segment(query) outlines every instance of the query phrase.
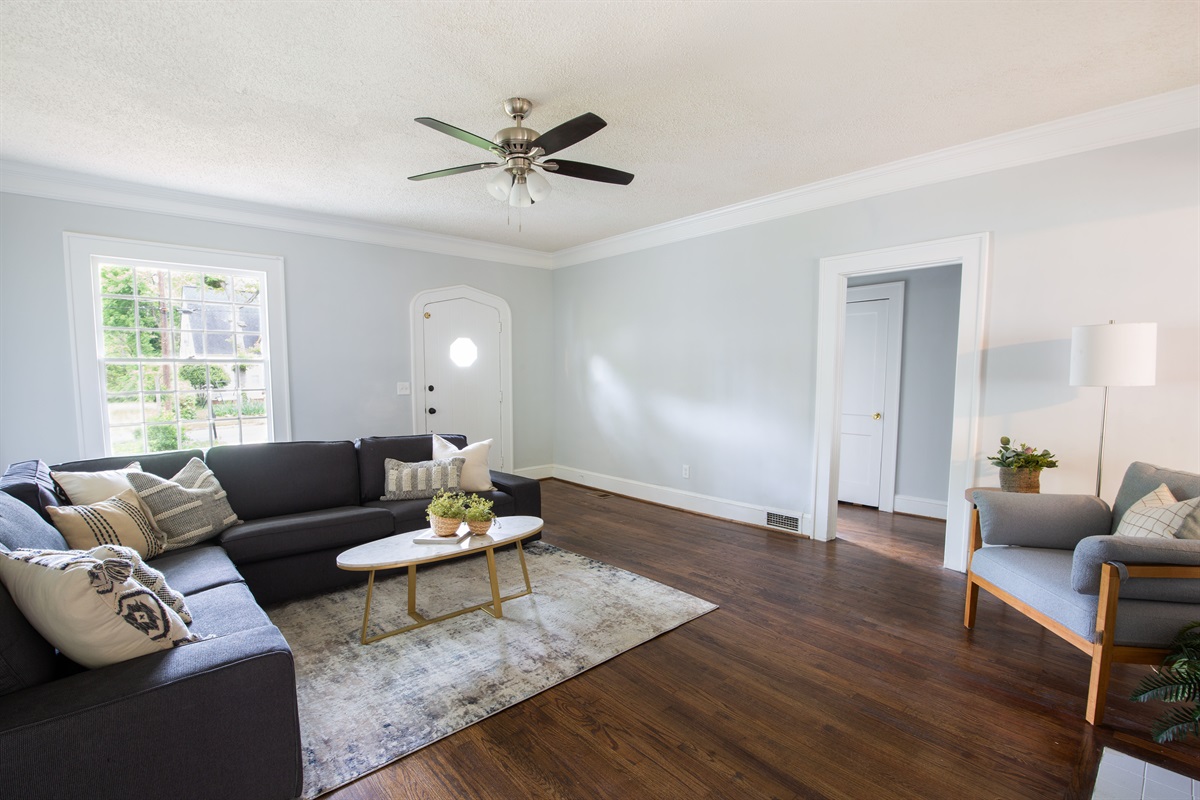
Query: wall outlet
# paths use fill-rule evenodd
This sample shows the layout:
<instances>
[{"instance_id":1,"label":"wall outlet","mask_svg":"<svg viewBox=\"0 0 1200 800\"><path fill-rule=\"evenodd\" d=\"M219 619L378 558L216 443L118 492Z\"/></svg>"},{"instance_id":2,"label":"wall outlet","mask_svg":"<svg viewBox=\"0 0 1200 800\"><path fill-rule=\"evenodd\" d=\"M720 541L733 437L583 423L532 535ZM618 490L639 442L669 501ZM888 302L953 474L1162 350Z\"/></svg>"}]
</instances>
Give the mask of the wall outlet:
<instances>
[{"instance_id":1,"label":"wall outlet","mask_svg":"<svg viewBox=\"0 0 1200 800\"><path fill-rule=\"evenodd\" d=\"M397 395L404 396L411 395L411 384L408 382L397 382Z\"/></svg>"},{"instance_id":2,"label":"wall outlet","mask_svg":"<svg viewBox=\"0 0 1200 800\"><path fill-rule=\"evenodd\" d=\"M690 466L686 464L682 466L682 476L685 480L690 478Z\"/></svg>"}]
</instances>

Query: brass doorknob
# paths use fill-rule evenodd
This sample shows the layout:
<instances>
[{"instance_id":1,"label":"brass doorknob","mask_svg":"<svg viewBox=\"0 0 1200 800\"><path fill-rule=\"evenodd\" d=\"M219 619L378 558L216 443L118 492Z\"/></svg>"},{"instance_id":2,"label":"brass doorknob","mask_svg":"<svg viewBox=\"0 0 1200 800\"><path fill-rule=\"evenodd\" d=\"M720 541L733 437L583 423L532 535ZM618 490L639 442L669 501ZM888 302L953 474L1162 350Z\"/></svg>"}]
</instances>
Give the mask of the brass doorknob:
<instances>
[{"instance_id":1,"label":"brass doorknob","mask_svg":"<svg viewBox=\"0 0 1200 800\"><path fill-rule=\"evenodd\" d=\"M881 413L877 412L873 414L873 420L880 420L881 418Z\"/></svg>"}]
</instances>

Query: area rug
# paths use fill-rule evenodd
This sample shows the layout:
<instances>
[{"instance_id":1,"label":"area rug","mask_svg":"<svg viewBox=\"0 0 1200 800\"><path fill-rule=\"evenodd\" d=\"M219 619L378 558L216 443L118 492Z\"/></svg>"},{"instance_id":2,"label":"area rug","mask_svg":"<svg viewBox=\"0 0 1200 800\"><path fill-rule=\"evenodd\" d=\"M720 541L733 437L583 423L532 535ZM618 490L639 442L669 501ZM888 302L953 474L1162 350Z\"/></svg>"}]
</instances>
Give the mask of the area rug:
<instances>
[{"instance_id":1,"label":"area rug","mask_svg":"<svg viewBox=\"0 0 1200 800\"><path fill-rule=\"evenodd\" d=\"M716 608L714 604L651 580L539 541L524 548L534 594L504 603L501 620L479 610L366 645L358 643L366 590L361 586L268 607L268 614L289 642L295 656L304 768L304 798L314 798L534 695ZM467 558L418 568L417 609L428 618L491 599L485 559ZM376 580L369 635L407 625L407 577L400 571ZM496 553L502 595L524 589L515 549Z\"/></svg>"}]
</instances>

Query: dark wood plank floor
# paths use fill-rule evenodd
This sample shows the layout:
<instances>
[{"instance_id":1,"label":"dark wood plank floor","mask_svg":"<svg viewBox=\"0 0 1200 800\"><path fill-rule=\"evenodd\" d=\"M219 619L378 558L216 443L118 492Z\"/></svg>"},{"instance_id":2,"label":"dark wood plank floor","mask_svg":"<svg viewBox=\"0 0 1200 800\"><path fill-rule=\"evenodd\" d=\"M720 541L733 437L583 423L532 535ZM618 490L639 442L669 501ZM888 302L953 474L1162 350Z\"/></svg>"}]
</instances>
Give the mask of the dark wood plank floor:
<instances>
[{"instance_id":1,"label":"dark wood plank floor","mask_svg":"<svg viewBox=\"0 0 1200 800\"><path fill-rule=\"evenodd\" d=\"M1125 700L1145 667L1116 665L1106 726L1094 729L1082 720L1089 661L1082 654L984 593L974 632L962 628L964 576L941 568L943 524L846 506L840 512L838 542L826 544L680 512L555 481L543 483L544 541L641 574L717 603L720 609L380 770L329 796L342 800L393 797L433 800L458 798L1089 798L1101 747L1108 745L1200 779L1200 760L1194 746L1140 747L1158 708Z\"/></svg>"}]
</instances>

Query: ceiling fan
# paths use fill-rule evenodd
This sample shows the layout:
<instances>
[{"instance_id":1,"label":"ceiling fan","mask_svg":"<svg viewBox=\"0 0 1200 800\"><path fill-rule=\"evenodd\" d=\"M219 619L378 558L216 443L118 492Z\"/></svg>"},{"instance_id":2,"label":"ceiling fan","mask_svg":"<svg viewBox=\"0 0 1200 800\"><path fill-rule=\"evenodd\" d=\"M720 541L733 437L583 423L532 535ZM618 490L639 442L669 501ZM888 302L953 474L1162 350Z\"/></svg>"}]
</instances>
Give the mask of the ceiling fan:
<instances>
[{"instance_id":1,"label":"ceiling fan","mask_svg":"<svg viewBox=\"0 0 1200 800\"><path fill-rule=\"evenodd\" d=\"M529 206L545 198L551 191L551 185L537 170L598 182L627 185L633 180L634 174L598 165L547 157L588 137L608 124L596 114L586 113L543 133L521 126L533 105L525 98L510 98L504 102L504 110L514 121L515 125L501 130L490 140L429 117L415 118L416 122L491 152L504 161L470 164L411 176L409 180L420 181L484 169L502 168L498 174L488 182L488 190L496 198L516 207Z\"/></svg>"}]
</instances>

